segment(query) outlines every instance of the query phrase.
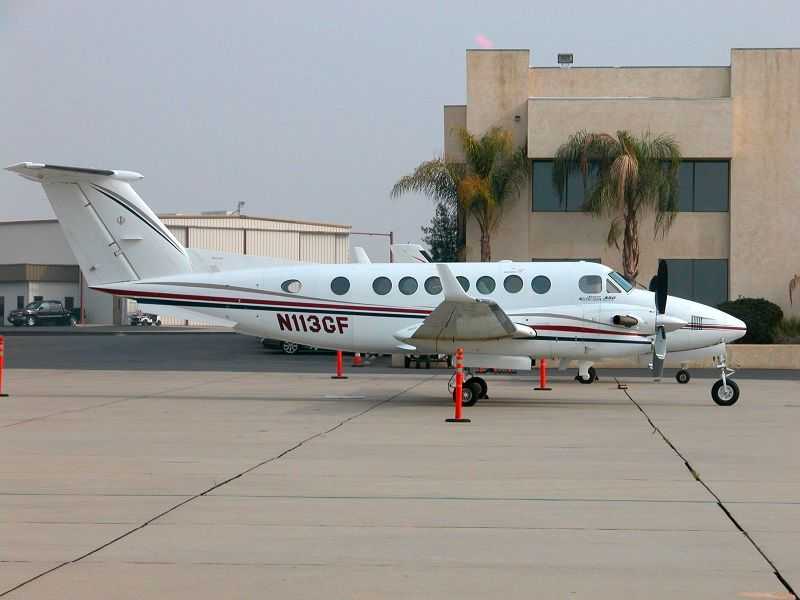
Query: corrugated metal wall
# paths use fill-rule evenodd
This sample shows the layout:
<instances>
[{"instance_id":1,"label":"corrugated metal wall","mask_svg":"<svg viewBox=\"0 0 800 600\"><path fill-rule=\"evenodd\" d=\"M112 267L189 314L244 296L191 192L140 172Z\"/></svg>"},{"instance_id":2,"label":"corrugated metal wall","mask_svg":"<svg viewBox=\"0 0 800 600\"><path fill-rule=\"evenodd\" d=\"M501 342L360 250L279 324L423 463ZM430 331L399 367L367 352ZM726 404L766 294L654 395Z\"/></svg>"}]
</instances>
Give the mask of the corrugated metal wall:
<instances>
[{"instance_id":1,"label":"corrugated metal wall","mask_svg":"<svg viewBox=\"0 0 800 600\"><path fill-rule=\"evenodd\" d=\"M206 249L234 253L324 263L349 263L349 243L350 227L342 225L286 221L230 216L205 216L168 215L160 218L184 247ZM162 316L163 325L180 325L186 322L173 317ZM193 325L202 325L202 323L189 323Z\"/></svg>"}]
</instances>

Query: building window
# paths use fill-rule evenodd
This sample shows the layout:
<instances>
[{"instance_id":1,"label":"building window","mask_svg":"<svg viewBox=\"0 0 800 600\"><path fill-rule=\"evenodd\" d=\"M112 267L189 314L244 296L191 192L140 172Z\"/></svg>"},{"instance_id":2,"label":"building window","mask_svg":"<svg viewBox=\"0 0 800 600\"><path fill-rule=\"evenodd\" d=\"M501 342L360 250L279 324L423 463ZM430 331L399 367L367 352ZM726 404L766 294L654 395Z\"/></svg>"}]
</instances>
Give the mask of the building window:
<instances>
[{"instance_id":1,"label":"building window","mask_svg":"<svg viewBox=\"0 0 800 600\"><path fill-rule=\"evenodd\" d=\"M73 310L74 306L74 297L65 297L64 308L69 311Z\"/></svg>"},{"instance_id":2,"label":"building window","mask_svg":"<svg viewBox=\"0 0 800 600\"><path fill-rule=\"evenodd\" d=\"M4 296L0 296L0 326L4 325L5 308L4 304L5 300Z\"/></svg>"},{"instance_id":3,"label":"building window","mask_svg":"<svg viewBox=\"0 0 800 600\"><path fill-rule=\"evenodd\" d=\"M729 210L730 160L683 160L680 165L678 174L679 188L678 211L683 212L725 212ZM532 210L538 212L579 212L583 210L586 191L591 189L596 179L596 170L591 166L585 186L583 175L577 170L572 172L565 182L561 195L553 182L553 160L533 160L532 165Z\"/></svg>"},{"instance_id":4,"label":"building window","mask_svg":"<svg viewBox=\"0 0 800 600\"><path fill-rule=\"evenodd\" d=\"M728 259L667 259L669 278L669 294L675 296L695 301L710 306L715 306L728 300Z\"/></svg>"},{"instance_id":5,"label":"building window","mask_svg":"<svg viewBox=\"0 0 800 600\"><path fill-rule=\"evenodd\" d=\"M23 309L25 305L24 298L24 296L17 296L17 309Z\"/></svg>"},{"instance_id":6,"label":"building window","mask_svg":"<svg viewBox=\"0 0 800 600\"><path fill-rule=\"evenodd\" d=\"M34 302L39 302L43 301L43 296L39 295L35 295L33 299Z\"/></svg>"},{"instance_id":7,"label":"building window","mask_svg":"<svg viewBox=\"0 0 800 600\"><path fill-rule=\"evenodd\" d=\"M679 168L679 195L678 210L682 212L727 212L729 208L729 192L730 162L726 160L690 160L682 162Z\"/></svg>"},{"instance_id":8,"label":"building window","mask_svg":"<svg viewBox=\"0 0 800 600\"><path fill-rule=\"evenodd\" d=\"M584 176L577 170L573 171L564 183L563 190L561 194L553 181L554 160L533 160L532 165L532 210L539 212L582 212L585 199L586 190L590 190L596 178L596 170L595 166L590 166L586 184L584 184Z\"/></svg>"}]
</instances>

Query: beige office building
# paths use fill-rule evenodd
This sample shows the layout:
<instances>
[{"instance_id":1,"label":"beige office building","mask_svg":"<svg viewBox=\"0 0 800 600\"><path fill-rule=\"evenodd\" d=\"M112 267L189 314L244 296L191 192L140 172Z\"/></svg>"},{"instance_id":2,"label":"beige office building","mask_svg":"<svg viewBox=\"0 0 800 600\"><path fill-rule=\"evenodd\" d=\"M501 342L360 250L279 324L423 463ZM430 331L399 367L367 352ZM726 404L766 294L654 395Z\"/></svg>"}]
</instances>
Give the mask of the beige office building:
<instances>
[{"instance_id":1,"label":"beige office building","mask_svg":"<svg viewBox=\"0 0 800 600\"><path fill-rule=\"evenodd\" d=\"M800 271L800 180L797 175L800 152L800 49L732 49L729 66L689 67L532 67L529 50L469 50L466 57L467 104L444 108L445 158L457 160L461 150L452 130L462 126L477 135L496 125L512 130L516 144L527 143L532 175L522 194L509 205L492 242L493 260L593 259L620 269L620 251L606 244L609 221L581 212L583 187L580 175L567 182L561 198L552 183L552 159L558 147L578 130L614 133L618 130L671 134L679 143L685 160L680 172L680 211L670 232L662 239L652 239L652 221L641 224L640 282L648 283L660 258L669 259L672 293L710 303L741 296L764 297L780 305L787 314L800 314L799 302L789 305L788 281ZM473 221L467 229L468 259L479 259L479 231Z\"/></svg>"}]
</instances>

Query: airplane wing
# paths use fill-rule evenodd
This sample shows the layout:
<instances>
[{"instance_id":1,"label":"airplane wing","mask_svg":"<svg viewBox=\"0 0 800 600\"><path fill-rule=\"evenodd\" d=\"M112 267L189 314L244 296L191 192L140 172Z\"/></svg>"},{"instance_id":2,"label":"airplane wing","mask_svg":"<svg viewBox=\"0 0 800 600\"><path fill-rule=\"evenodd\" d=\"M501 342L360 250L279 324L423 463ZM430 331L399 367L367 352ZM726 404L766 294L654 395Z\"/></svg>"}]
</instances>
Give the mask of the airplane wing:
<instances>
[{"instance_id":1,"label":"airplane wing","mask_svg":"<svg viewBox=\"0 0 800 600\"><path fill-rule=\"evenodd\" d=\"M415 340L477 341L482 340L493 340L505 338L531 338L536 336L536 331L527 326L514 323L495 301L474 298L465 292L450 269L446 264L436 264L445 297L444 301L418 326L400 333L403 340L413 344Z\"/></svg>"}]
</instances>

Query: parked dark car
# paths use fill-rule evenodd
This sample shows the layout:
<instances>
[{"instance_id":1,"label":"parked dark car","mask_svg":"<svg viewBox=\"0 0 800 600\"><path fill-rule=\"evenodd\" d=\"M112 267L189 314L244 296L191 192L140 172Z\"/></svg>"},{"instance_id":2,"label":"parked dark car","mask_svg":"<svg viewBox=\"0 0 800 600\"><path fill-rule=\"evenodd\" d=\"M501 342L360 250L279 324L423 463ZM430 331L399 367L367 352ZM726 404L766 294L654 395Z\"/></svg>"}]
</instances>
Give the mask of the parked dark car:
<instances>
[{"instance_id":1,"label":"parked dark car","mask_svg":"<svg viewBox=\"0 0 800 600\"><path fill-rule=\"evenodd\" d=\"M13 326L60 325L66 325L73 326L78 322L73 313L69 310L65 309L61 302L56 300L44 300L31 302L22 309L17 309L10 312L7 319Z\"/></svg>"},{"instance_id":2,"label":"parked dark car","mask_svg":"<svg viewBox=\"0 0 800 600\"><path fill-rule=\"evenodd\" d=\"M261 343L264 348L269 349L281 350L284 354L293 355L302 352L313 352L320 351L318 348L307 346L293 342L288 342L264 338L260 338Z\"/></svg>"}]
</instances>

